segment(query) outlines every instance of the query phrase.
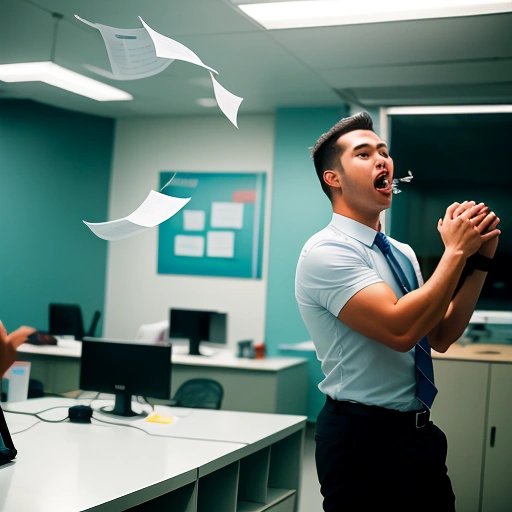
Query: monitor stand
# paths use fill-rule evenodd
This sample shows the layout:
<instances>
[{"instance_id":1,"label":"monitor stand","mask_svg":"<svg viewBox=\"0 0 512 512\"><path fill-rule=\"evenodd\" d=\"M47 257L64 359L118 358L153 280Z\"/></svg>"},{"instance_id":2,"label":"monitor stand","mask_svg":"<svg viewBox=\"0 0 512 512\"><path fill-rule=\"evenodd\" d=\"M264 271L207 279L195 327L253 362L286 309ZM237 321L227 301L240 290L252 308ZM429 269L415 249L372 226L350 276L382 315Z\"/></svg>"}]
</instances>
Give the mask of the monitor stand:
<instances>
[{"instance_id":1,"label":"monitor stand","mask_svg":"<svg viewBox=\"0 0 512 512\"><path fill-rule=\"evenodd\" d=\"M201 341L200 337L194 338L196 337L192 337L190 338L189 339L189 355L202 355L200 351L199 350L200 343Z\"/></svg>"},{"instance_id":2,"label":"monitor stand","mask_svg":"<svg viewBox=\"0 0 512 512\"><path fill-rule=\"evenodd\" d=\"M147 415L147 413L143 411L140 413L133 411L131 407L132 398L132 394L122 393L115 393L115 401L113 409L112 409L107 406L103 407L100 409L103 413L126 417L143 416Z\"/></svg>"}]
</instances>

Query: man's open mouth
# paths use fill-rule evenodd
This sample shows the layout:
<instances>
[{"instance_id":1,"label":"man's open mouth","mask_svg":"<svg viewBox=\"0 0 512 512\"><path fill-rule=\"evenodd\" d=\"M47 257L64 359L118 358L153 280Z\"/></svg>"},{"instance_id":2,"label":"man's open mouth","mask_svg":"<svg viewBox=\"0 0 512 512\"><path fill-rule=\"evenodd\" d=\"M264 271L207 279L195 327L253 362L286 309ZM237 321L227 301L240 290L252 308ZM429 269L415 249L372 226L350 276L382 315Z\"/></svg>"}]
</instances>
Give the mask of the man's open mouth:
<instances>
[{"instance_id":1,"label":"man's open mouth","mask_svg":"<svg viewBox=\"0 0 512 512\"><path fill-rule=\"evenodd\" d=\"M377 177L374 182L374 186L376 190L384 190L388 189L391 185L391 183L389 179L389 173L386 171L377 176Z\"/></svg>"}]
</instances>

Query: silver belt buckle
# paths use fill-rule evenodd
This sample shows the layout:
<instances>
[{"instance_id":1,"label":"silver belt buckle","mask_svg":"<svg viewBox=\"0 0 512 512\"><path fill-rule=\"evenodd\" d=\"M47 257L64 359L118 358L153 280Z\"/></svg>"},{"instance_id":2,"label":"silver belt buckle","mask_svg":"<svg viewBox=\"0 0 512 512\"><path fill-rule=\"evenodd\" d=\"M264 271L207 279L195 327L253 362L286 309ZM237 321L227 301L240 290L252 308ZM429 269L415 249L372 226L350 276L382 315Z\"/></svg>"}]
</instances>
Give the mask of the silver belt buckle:
<instances>
[{"instance_id":1,"label":"silver belt buckle","mask_svg":"<svg viewBox=\"0 0 512 512\"><path fill-rule=\"evenodd\" d=\"M428 418L428 411L425 410L417 413L416 412L415 419L415 424L416 428L421 428L425 427L428 421L428 419L427 420L422 422L423 416L426 415L427 417Z\"/></svg>"}]
</instances>

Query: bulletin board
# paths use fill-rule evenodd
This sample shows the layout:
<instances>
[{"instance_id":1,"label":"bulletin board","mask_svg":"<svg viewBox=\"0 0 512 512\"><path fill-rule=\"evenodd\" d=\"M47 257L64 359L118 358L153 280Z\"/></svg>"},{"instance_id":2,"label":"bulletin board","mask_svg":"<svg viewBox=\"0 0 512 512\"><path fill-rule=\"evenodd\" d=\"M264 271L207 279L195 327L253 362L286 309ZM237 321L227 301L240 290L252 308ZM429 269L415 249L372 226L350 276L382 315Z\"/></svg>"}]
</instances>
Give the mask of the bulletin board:
<instances>
[{"instance_id":1,"label":"bulletin board","mask_svg":"<svg viewBox=\"0 0 512 512\"><path fill-rule=\"evenodd\" d=\"M242 173L163 171L159 173L160 189L173 178L171 182L160 192L175 197L191 197L190 201L178 214L159 225L158 250L158 273L234 277L260 279L262 273L266 172Z\"/></svg>"}]
</instances>

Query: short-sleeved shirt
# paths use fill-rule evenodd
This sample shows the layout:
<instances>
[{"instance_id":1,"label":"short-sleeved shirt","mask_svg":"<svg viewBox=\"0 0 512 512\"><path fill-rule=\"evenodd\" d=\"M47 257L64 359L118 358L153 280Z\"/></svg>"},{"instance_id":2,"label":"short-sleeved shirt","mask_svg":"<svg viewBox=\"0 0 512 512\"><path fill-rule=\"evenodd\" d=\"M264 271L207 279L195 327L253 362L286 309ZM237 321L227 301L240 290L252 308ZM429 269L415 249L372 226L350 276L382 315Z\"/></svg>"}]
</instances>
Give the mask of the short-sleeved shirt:
<instances>
[{"instance_id":1,"label":"short-sleeved shirt","mask_svg":"<svg viewBox=\"0 0 512 512\"><path fill-rule=\"evenodd\" d=\"M351 329L337 318L347 301L363 288L382 281L388 283L399 297L403 294L384 256L374 244L375 230L358 222L334 213L328 226L311 237L302 249L297 266L295 285L295 293L300 313L312 339L325 377L319 385L321 391L335 400L349 400L403 411L422 408L415 397L416 377L414 358L414 348L405 353L396 351ZM395 255L411 283L422 285L423 281L417 259L411 247L388 237Z\"/></svg>"}]
</instances>

